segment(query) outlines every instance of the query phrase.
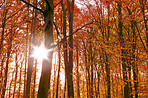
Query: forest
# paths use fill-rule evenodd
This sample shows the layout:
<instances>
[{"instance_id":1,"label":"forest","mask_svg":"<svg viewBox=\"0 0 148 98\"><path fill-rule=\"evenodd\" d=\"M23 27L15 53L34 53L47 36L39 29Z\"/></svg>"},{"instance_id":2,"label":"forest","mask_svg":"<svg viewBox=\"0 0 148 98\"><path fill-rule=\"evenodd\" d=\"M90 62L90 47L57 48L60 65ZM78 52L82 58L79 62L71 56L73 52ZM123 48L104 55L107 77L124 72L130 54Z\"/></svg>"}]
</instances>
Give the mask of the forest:
<instances>
[{"instance_id":1,"label":"forest","mask_svg":"<svg viewBox=\"0 0 148 98\"><path fill-rule=\"evenodd\" d=\"M0 0L0 98L148 98L148 23L148 0Z\"/></svg>"}]
</instances>

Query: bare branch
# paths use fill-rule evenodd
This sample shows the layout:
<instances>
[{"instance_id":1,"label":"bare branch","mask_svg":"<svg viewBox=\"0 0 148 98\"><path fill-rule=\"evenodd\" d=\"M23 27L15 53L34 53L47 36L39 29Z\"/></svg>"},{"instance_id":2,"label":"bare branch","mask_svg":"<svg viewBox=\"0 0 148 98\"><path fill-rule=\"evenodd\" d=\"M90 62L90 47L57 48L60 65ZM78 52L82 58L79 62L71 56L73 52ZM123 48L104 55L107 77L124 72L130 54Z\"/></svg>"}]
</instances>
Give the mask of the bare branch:
<instances>
[{"instance_id":1,"label":"bare branch","mask_svg":"<svg viewBox=\"0 0 148 98\"><path fill-rule=\"evenodd\" d=\"M75 31L69 35L63 38L60 43L64 43L63 42L67 37L69 37L74 34L80 30L81 30L88 25L92 24L96 21L92 21L92 22L85 24L83 26L79 28Z\"/></svg>"},{"instance_id":2,"label":"bare branch","mask_svg":"<svg viewBox=\"0 0 148 98\"><path fill-rule=\"evenodd\" d=\"M61 2L61 0L54 6L54 8L60 4Z\"/></svg>"},{"instance_id":3,"label":"bare branch","mask_svg":"<svg viewBox=\"0 0 148 98\"><path fill-rule=\"evenodd\" d=\"M77 30L72 33L73 34L79 31L80 30L81 30L88 25L95 23L94 22L93 20L92 22L85 24L81 27L77 29Z\"/></svg>"},{"instance_id":4,"label":"bare branch","mask_svg":"<svg viewBox=\"0 0 148 98\"><path fill-rule=\"evenodd\" d=\"M19 0L30 6L38 10L44 14L44 11L40 9L29 3L23 0Z\"/></svg>"},{"instance_id":5,"label":"bare branch","mask_svg":"<svg viewBox=\"0 0 148 98\"><path fill-rule=\"evenodd\" d=\"M53 23L57 32L57 35L59 35L59 31L54 21Z\"/></svg>"},{"instance_id":6,"label":"bare branch","mask_svg":"<svg viewBox=\"0 0 148 98\"><path fill-rule=\"evenodd\" d=\"M21 10L25 7L24 6L17 11L17 12L12 15L11 15L5 20L9 20L8 19L13 17L14 16Z\"/></svg>"}]
</instances>

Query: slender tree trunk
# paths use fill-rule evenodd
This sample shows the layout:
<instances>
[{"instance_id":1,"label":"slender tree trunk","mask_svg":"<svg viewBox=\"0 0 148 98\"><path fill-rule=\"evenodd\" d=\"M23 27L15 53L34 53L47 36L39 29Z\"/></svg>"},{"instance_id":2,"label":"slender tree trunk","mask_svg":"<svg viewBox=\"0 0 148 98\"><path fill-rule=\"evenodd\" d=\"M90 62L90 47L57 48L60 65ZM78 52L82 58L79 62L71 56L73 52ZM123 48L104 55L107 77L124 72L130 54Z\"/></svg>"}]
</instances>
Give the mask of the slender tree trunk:
<instances>
[{"instance_id":1,"label":"slender tree trunk","mask_svg":"<svg viewBox=\"0 0 148 98\"><path fill-rule=\"evenodd\" d=\"M106 69L107 77L107 94L108 92L107 97L107 98L111 98L111 90L110 77L110 66L108 58L109 60L109 58L106 52L105 53L106 58L105 56L106 59L105 60ZM110 23L110 4L107 5L108 9L108 20L107 33L109 33L105 36L107 36L107 44L109 47L109 43L110 31L109 25Z\"/></svg>"},{"instance_id":2,"label":"slender tree trunk","mask_svg":"<svg viewBox=\"0 0 148 98\"><path fill-rule=\"evenodd\" d=\"M27 75L27 81L25 82L27 82L25 90L26 90L25 93L25 98L31 97L30 84L31 86L31 78L33 70L33 65L34 59L35 58L31 57L29 59L28 57L28 62ZM34 44L35 44L35 34L34 27L35 27L32 23L31 26L32 28L32 24L34 26L33 29L33 34L32 32L33 35L33 41L32 39L32 35L30 36L29 37L29 56L32 54L33 50L31 43ZM27 27L29 30L29 26L28 28L29 25L27 23ZM28 9L28 14L29 12L29 5L27 11ZM30 30L32 31L32 29ZM34 22L35 24L35 21Z\"/></svg>"},{"instance_id":3,"label":"slender tree trunk","mask_svg":"<svg viewBox=\"0 0 148 98\"><path fill-rule=\"evenodd\" d=\"M19 84L18 94L18 98L20 98L21 90L22 86L21 88L22 82L22 71L23 59L21 62L20 71Z\"/></svg>"},{"instance_id":4,"label":"slender tree trunk","mask_svg":"<svg viewBox=\"0 0 148 98\"><path fill-rule=\"evenodd\" d=\"M6 21L6 17L8 12L8 8L6 11L4 10L5 13L3 14L4 16L3 15L4 19L2 21L2 29L0 43L0 58L2 58L2 51L4 38L5 31ZM2 82L3 78L2 75L3 77L3 62L4 58L2 59L0 59L1 64L0 67L1 70L0 79L2 79L0 82L1 82ZM0 93L3 87L2 83L1 83L0 84ZM4 8L5 10L5 7Z\"/></svg>"},{"instance_id":5,"label":"slender tree trunk","mask_svg":"<svg viewBox=\"0 0 148 98\"><path fill-rule=\"evenodd\" d=\"M58 62L59 62L58 66L58 70L57 79L56 92L56 98L58 98L58 94L59 86L60 74L60 64L61 60L60 49L60 45L58 43Z\"/></svg>"},{"instance_id":6,"label":"slender tree trunk","mask_svg":"<svg viewBox=\"0 0 148 98\"><path fill-rule=\"evenodd\" d=\"M0 59L1 57L1 56L3 44L5 31L6 22L6 18L8 11L8 9L5 10L5 6L4 8L4 12L6 13L3 14L4 16L3 15L4 19L2 21L2 30L0 43Z\"/></svg>"},{"instance_id":7,"label":"slender tree trunk","mask_svg":"<svg viewBox=\"0 0 148 98\"><path fill-rule=\"evenodd\" d=\"M104 69L106 69L107 77L107 98L111 98L111 94L110 90L111 92L110 87L110 65L108 63L108 57L106 53L106 61L105 59L106 63L105 61L106 68Z\"/></svg>"},{"instance_id":8,"label":"slender tree trunk","mask_svg":"<svg viewBox=\"0 0 148 98\"><path fill-rule=\"evenodd\" d=\"M28 58L28 65L27 74L27 78L26 91L25 98L29 98L31 95L30 87L31 83L31 79L33 68L33 64L34 58ZM33 50L31 46L31 37L30 35L29 42L29 55L31 55Z\"/></svg>"},{"instance_id":9,"label":"slender tree trunk","mask_svg":"<svg viewBox=\"0 0 148 98\"><path fill-rule=\"evenodd\" d=\"M17 77L18 73L18 53L16 51L16 56L15 61L16 65L15 66L16 70L15 71L15 76L14 85L13 94L13 98L15 97L15 94L17 81L18 75Z\"/></svg>"},{"instance_id":10,"label":"slender tree trunk","mask_svg":"<svg viewBox=\"0 0 148 98\"><path fill-rule=\"evenodd\" d=\"M55 94L55 88L56 76L56 66L54 65L53 71L54 69L53 80L53 91L52 92L53 96L52 97L54 98ZM55 58L56 60L56 57ZM55 60L55 62L56 62L56 61Z\"/></svg>"},{"instance_id":11,"label":"slender tree trunk","mask_svg":"<svg viewBox=\"0 0 148 98\"><path fill-rule=\"evenodd\" d=\"M1 98L5 98L6 87L7 83L8 73L9 65L9 61L11 52L12 44L12 39L13 35L11 31L10 37L9 44L7 52L7 58L5 71L4 76L5 80L4 78L4 86L3 86Z\"/></svg>"},{"instance_id":12,"label":"slender tree trunk","mask_svg":"<svg viewBox=\"0 0 148 98\"><path fill-rule=\"evenodd\" d=\"M27 66L27 62L28 52L27 54L28 50L28 22L27 24L27 28L26 41L26 45L25 49L26 47L25 52L25 68L24 72L25 70L24 75L24 85L23 94L23 98L25 98L26 92L26 74Z\"/></svg>"},{"instance_id":13,"label":"slender tree trunk","mask_svg":"<svg viewBox=\"0 0 148 98\"><path fill-rule=\"evenodd\" d=\"M90 98L90 78L89 65L86 63L88 63L87 58L87 53L86 55L87 48L85 44L85 42L83 42L84 48L84 54L85 60L86 74L86 79L87 85L86 83L87 87L87 98Z\"/></svg>"},{"instance_id":14,"label":"slender tree trunk","mask_svg":"<svg viewBox=\"0 0 148 98\"><path fill-rule=\"evenodd\" d=\"M98 78L97 85L97 94L98 98L100 98L100 89L99 91L100 84L99 86L100 82L100 78L99 67L97 70L97 80Z\"/></svg>"},{"instance_id":15,"label":"slender tree trunk","mask_svg":"<svg viewBox=\"0 0 148 98\"><path fill-rule=\"evenodd\" d=\"M145 13L146 13L145 10L146 7L145 7L147 3L147 0L139 0L142 12L144 22L146 34L146 44L147 48L148 49L148 28L147 21ZM148 52L147 50L147 54Z\"/></svg>"},{"instance_id":16,"label":"slender tree trunk","mask_svg":"<svg viewBox=\"0 0 148 98\"><path fill-rule=\"evenodd\" d=\"M37 9L33 9L36 11L32 14L36 14L34 16L34 23L33 27L34 25L33 30L33 44L35 45L36 44L35 41L36 31L37 17ZM36 74L37 64L37 60L35 60L34 74L34 83L32 95L32 98L35 98L35 94L36 80ZM34 0L34 6L37 7L37 0Z\"/></svg>"},{"instance_id":17,"label":"slender tree trunk","mask_svg":"<svg viewBox=\"0 0 148 98\"><path fill-rule=\"evenodd\" d=\"M3 76L4 64L4 58L5 60L4 56L1 61L1 66L0 79L1 79L0 82L1 82L0 85L0 94L3 87L3 82L2 84L4 77Z\"/></svg>"},{"instance_id":18,"label":"slender tree trunk","mask_svg":"<svg viewBox=\"0 0 148 98\"><path fill-rule=\"evenodd\" d=\"M66 90L67 78L67 73L66 75L67 71L68 59L67 53L68 55L67 50L67 45L66 32L66 9L64 7L63 0L61 0L61 4L63 13L63 35L65 39L63 43L64 59L65 71L65 78L64 91L64 98L65 98L66 94Z\"/></svg>"},{"instance_id":19,"label":"slender tree trunk","mask_svg":"<svg viewBox=\"0 0 148 98\"><path fill-rule=\"evenodd\" d=\"M11 91L12 83L14 80L13 79L15 71L15 69L12 74L12 78L9 86L9 96L8 94L9 98L11 97L11 93L12 89Z\"/></svg>"},{"instance_id":20,"label":"slender tree trunk","mask_svg":"<svg viewBox=\"0 0 148 98\"><path fill-rule=\"evenodd\" d=\"M91 98L95 97L94 96L94 94L93 87L94 89L93 83L94 85L93 76L94 78L93 73L93 55L92 51L93 53L92 46L92 42L90 42L90 58L91 70L91 90L90 88L91 92Z\"/></svg>"},{"instance_id":21,"label":"slender tree trunk","mask_svg":"<svg viewBox=\"0 0 148 98\"><path fill-rule=\"evenodd\" d=\"M130 23L132 24L133 31L132 29L133 37L133 42L132 47L133 51L132 49L132 55L131 59L132 63L131 63L133 70L134 86L135 92L135 98L138 98L138 67L136 61L135 51L136 47L136 37L135 26L136 24L134 20Z\"/></svg>"},{"instance_id":22,"label":"slender tree trunk","mask_svg":"<svg viewBox=\"0 0 148 98\"><path fill-rule=\"evenodd\" d=\"M35 60L34 75L34 80L33 78L34 83L33 87L32 98L35 98L36 92L36 76L37 64L37 60Z\"/></svg>"},{"instance_id":23,"label":"slender tree trunk","mask_svg":"<svg viewBox=\"0 0 148 98\"><path fill-rule=\"evenodd\" d=\"M76 73L78 74L76 76L77 80L76 78L77 84L77 98L80 98L80 91L79 87L80 89L79 82L79 58L78 49L78 45L77 43L76 49L77 61Z\"/></svg>"},{"instance_id":24,"label":"slender tree trunk","mask_svg":"<svg viewBox=\"0 0 148 98\"><path fill-rule=\"evenodd\" d=\"M65 83L64 83L64 92L63 93L63 97L66 98L66 84L68 84L66 83L66 77L65 77ZM66 73L65 73L66 74ZM66 76L66 75L65 76Z\"/></svg>"}]
</instances>

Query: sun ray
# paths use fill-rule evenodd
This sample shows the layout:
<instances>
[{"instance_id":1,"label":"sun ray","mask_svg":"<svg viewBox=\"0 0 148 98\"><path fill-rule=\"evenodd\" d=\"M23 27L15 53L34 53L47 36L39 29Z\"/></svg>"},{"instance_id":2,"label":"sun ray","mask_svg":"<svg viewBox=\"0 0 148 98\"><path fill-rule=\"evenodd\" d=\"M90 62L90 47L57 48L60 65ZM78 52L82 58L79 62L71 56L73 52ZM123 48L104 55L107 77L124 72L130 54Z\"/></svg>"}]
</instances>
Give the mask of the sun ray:
<instances>
[{"instance_id":1,"label":"sun ray","mask_svg":"<svg viewBox=\"0 0 148 98\"><path fill-rule=\"evenodd\" d=\"M48 53L54 50L53 48L49 49L46 49L42 43L41 45L37 47L37 46L32 45L33 47L33 52L31 56L32 57L33 57L38 60L44 60L42 59L48 60L49 58L48 57Z\"/></svg>"}]
</instances>

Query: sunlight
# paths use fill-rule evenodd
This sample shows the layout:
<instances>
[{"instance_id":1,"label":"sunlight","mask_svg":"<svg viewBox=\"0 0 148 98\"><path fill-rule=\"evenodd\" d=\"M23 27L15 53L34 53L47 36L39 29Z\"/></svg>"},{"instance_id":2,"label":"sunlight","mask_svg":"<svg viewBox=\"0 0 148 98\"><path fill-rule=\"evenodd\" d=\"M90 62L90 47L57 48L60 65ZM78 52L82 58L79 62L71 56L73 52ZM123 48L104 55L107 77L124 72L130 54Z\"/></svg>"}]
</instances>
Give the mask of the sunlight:
<instances>
[{"instance_id":1,"label":"sunlight","mask_svg":"<svg viewBox=\"0 0 148 98\"><path fill-rule=\"evenodd\" d=\"M43 44L38 47L36 46L33 46L33 54L30 56L33 57L38 60L40 60L47 59L45 60L50 59L48 57L48 53L51 51L53 51L53 49L46 49Z\"/></svg>"}]
</instances>

